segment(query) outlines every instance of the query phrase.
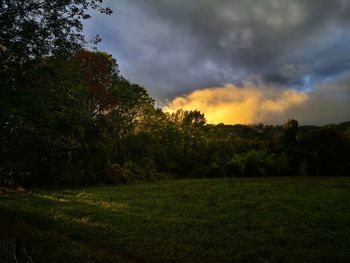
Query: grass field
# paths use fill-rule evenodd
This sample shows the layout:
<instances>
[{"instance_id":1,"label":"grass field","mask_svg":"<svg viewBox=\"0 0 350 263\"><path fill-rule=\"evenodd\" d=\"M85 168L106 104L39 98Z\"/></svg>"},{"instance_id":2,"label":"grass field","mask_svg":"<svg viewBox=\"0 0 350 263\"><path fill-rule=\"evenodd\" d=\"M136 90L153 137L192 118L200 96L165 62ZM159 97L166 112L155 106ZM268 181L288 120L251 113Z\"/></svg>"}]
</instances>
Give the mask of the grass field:
<instances>
[{"instance_id":1,"label":"grass field","mask_svg":"<svg viewBox=\"0 0 350 263\"><path fill-rule=\"evenodd\" d=\"M0 225L2 234L19 236L23 245L29 252L35 262L350 262L350 178L290 178L256 178L214 179L167 181L110 187L93 187L53 191L43 190L33 190L22 193L9 193L0 195Z\"/></svg>"}]
</instances>

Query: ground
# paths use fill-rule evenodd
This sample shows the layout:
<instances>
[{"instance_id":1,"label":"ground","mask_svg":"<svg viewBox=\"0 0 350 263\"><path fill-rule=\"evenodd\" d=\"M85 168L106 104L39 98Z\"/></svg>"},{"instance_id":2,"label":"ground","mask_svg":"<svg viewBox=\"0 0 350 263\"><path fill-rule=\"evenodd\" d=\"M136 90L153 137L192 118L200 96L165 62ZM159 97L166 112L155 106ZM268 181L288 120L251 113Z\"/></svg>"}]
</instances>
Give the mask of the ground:
<instances>
[{"instance_id":1,"label":"ground","mask_svg":"<svg viewBox=\"0 0 350 263\"><path fill-rule=\"evenodd\" d=\"M35 262L350 262L350 178L319 178L290 177L286 178L249 178L185 180L166 181L109 187L89 187L76 189L54 190L29 190L19 193L3 192L0 196L0 234L18 236L21 244L31 255Z\"/></svg>"}]
</instances>

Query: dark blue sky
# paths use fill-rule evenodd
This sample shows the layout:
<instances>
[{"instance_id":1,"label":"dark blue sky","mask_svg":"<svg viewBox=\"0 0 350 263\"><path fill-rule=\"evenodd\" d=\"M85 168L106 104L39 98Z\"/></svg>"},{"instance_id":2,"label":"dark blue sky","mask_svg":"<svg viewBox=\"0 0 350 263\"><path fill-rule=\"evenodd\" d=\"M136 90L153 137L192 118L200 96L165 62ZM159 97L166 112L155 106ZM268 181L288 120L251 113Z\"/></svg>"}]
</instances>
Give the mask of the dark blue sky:
<instances>
[{"instance_id":1,"label":"dark blue sky","mask_svg":"<svg viewBox=\"0 0 350 263\"><path fill-rule=\"evenodd\" d=\"M216 0L105 0L104 4L112 8L114 12L111 16L95 15L86 24L86 32L90 37L98 33L104 38L98 49L114 54L119 62L121 73L131 81L144 85L151 95L162 101L186 94L201 88L222 86L229 83L239 86L248 81L269 86L289 88L304 91L312 91L315 87L327 85L337 93L338 88L337 83L350 83L350 1L346 0ZM342 95L350 99L350 91L342 89ZM345 114L350 114L350 109L346 108Z\"/></svg>"}]
</instances>

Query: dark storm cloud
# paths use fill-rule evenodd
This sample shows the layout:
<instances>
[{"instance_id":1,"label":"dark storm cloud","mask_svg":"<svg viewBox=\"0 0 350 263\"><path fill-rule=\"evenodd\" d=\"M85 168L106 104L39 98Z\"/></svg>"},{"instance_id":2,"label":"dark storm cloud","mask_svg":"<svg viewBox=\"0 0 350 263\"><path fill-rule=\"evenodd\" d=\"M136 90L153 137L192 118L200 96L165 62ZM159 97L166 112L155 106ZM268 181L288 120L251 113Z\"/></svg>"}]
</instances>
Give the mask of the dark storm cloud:
<instances>
[{"instance_id":1,"label":"dark storm cloud","mask_svg":"<svg viewBox=\"0 0 350 263\"><path fill-rule=\"evenodd\" d=\"M100 33L105 38L100 48L113 53L118 59L122 73L133 81L145 85L152 95L162 99L182 94L198 88L222 85L226 83L240 84L247 80L259 79L260 82L302 89L330 78L350 73L350 0L266 0L262 1L250 0L122 0L113 1L105 1L115 12L112 17L99 17L87 25L88 34Z\"/></svg>"}]
</instances>

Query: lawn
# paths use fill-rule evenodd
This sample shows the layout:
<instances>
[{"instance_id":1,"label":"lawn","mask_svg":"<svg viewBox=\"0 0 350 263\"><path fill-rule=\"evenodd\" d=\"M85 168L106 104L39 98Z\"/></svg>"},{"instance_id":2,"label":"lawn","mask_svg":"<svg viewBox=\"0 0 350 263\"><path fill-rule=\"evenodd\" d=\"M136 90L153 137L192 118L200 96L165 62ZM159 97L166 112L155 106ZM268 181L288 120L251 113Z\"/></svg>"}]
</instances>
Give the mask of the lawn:
<instances>
[{"instance_id":1,"label":"lawn","mask_svg":"<svg viewBox=\"0 0 350 263\"><path fill-rule=\"evenodd\" d=\"M146 183L108 187L92 187L58 190L28 190L22 193L7 193L0 195L0 235L16 235L20 238L21 244L31 255L35 262L350 262L350 178L318 178L288 177L286 178L246 178L222 179L181 180Z\"/></svg>"}]
</instances>

